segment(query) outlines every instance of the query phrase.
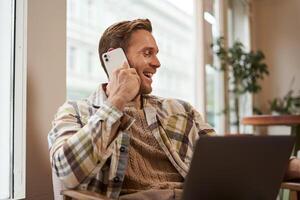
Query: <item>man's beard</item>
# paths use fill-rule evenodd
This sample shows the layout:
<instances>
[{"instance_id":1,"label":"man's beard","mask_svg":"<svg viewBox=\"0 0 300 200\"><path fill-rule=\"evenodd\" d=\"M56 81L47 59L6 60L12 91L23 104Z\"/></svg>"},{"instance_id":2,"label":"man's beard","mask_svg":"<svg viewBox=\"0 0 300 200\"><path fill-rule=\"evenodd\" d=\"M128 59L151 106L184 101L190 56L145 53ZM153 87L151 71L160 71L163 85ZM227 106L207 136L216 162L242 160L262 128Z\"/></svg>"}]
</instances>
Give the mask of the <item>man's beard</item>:
<instances>
[{"instance_id":1,"label":"man's beard","mask_svg":"<svg viewBox=\"0 0 300 200\"><path fill-rule=\"evenodd\" d=\"M139 92L139 94L150 94L152 91L152 87L150 86L151 87L146 87L141 84Z\"/></svg>"}]
</instances>

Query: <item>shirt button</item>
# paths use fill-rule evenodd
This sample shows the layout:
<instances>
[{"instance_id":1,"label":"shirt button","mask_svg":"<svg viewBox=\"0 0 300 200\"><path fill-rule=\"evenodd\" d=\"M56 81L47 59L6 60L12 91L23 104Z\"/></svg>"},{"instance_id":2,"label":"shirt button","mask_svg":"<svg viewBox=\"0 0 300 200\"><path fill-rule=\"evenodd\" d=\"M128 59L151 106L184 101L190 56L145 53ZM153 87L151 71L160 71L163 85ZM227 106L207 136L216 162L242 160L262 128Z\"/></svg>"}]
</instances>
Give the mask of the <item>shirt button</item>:
<instances>
[{"instance_id":1,"label":"shirt button","mask_svg":"<svg viewBox=\"0 0 300 200\"><path fill-rule=\"evenodd\" d=\"M125 147L123 146L120 147L120 152L125 152Z\"/></svg>"},{"instance_id":2,"label":"shirt button","mask_svg":"<svg viewBox=\"0 0 300 200\"><path fill-rule=\"evenodd\" d=\"M116 184L117 183L121 180L120 179L117 175L116 178L115 176L113 180Z\"/></svg>"}]
</instances>

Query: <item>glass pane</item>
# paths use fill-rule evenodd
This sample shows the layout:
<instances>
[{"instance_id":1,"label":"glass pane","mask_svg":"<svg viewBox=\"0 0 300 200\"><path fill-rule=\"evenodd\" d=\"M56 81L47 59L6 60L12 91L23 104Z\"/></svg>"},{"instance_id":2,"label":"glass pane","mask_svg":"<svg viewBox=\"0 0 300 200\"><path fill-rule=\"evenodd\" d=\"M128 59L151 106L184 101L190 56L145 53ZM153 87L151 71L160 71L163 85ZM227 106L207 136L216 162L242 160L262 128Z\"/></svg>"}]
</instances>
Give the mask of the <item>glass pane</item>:
<instances>
[{"instance_id":1,"label":"glass pane","mask_svg":"<svg viewBox=\"0 0 300 200\"><path fill-rule=\"evenodd\" d=\"M221 121L223 116L222 109L223 94L223 90L222 76L220 72L216 70L213 66L218 66L218 61L213 54L210 46L215 39L220 36L218 17L218 12L219 1L209 0L204 0L204 22L205 40L206 50L205 55L206 89L206 110L207 120L215 129L217 133L224 134L224 128L222 128L223 121Z\"/></svg>"},{"instance_id":2,"label":"glass pane","mask_svg":"<svg viewBox=\"0 0 300 200\"><path fill-rule=\"evenodd\" d=\"M249 13L249 5L243 1L237 0L230 0L227 12L227 19L228 25L227 23L228 37L228 46L230 47L237 41L241 42L245 47L245 51L250 51L250 36ZM239 109L240 121L245 116L252 116L252 94L247 93L239 96ZM230 115L231 124L230 128L230 132L235 133L238 131L237 127L235 124L237 120L235 112L231 110ZM240 123L240 133L249 133L253 132L252 126L244 126ZM230 99L229 103L231 108L234 108L234 101L233 94L230 94ZM233 87L232 82L228 87Z\"/></svg>"},{"instance_id":3,"label":"glass pane","mask_svg":"<svg viewBox=\"0 0 300 200\"><path fill-rule=\"evenodd\" d=\"M158 56L162 65L154 77L153 88L153 94L165 97L173 97L186 100L194 104L195 102L195 62L194 29L193 0L186 1L156 0L158 1L138 0L124 0L120 1L116 0L68 0L67 35L68 56L67 57L67 97L70 99L77 99L87 97L91 92L95 90L99 83L106 82L106 76L101 67L98 55L98 44L100 37L105 29L110 25L116 22L138 18L148 18L152 21L153 29L153 34L157 41L160 51Z\"/></svg>"},{"instance_id":4,"label":"glass pane","mask_svg":"<svg viewBox=\"0 0 300 200\"><path fill-rule=\"evenodd\" d=\"M0 35L0 53L1 57L0 62L0 92L1 96L0 101L0 109L1 113L0 118L0 158L1 162L0 167L0 199L5 199L9 198L10 194L10 144L11 122L11 106L10 99L12 90L11 89L11 64L12 55L11 57L12 47L12 23L11 25L13 13L12 5L10 0L5 1L0 1L0 22L1 26Z\"/></svg>"}]
</instances>

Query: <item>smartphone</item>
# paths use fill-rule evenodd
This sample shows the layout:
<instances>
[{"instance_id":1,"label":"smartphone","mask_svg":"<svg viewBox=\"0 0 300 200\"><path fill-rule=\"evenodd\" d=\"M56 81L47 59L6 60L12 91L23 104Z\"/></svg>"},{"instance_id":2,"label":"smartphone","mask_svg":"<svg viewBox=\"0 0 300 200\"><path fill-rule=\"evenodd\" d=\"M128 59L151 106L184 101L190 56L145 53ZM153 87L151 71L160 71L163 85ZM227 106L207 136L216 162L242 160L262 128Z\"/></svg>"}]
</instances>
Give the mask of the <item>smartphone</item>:
<instances>
[{"instance_id":1,"label":"smartphone","mask_svg":"<svg viewBox=\"0 0 300 200\"><path fill-rule=\"evenodd\" d=\"M126 62L128 63L126 56L122 48L117 48L102 54L102 58L107 71L109 77L111 77L112 73L114 70L123 66L124 62Z\"/></svg>"}]
</instances>

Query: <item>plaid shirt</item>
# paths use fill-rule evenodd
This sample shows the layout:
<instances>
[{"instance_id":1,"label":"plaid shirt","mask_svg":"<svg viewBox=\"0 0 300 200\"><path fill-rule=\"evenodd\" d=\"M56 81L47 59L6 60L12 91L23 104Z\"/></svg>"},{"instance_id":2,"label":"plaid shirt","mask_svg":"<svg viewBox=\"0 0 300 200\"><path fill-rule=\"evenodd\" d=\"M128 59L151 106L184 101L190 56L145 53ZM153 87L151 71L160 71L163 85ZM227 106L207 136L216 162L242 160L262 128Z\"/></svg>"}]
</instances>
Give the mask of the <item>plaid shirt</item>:
<instances>
[{"instance_id":1,"label":"plaid shirt","mask_svg":"<svg viewBox=\"0 0 300 200\"><path fill-rule=\"evenodd\" d=\"M73 188L98 192L112 198L118 198L122 185L127 165L130 136L130 126L134 123L134 119L123 113L106 101L106 96L101 86L97 91L92 94L88 99L80 101L67 101L64 105L60 107L54 119L52 128L48 136L48 140L50 149L50 158L53 169L57 175L67 188ZM203 120L199 113L190 105L184 101L172 99L165 99L150 95L143 95L143 108L146 116L146 120L151 131L170 161L182 176L185 177L188 171L196 142L199 136L208 134L210 135L214 134L214 130L206 123Z\"/></svg>"}]
</instances>

